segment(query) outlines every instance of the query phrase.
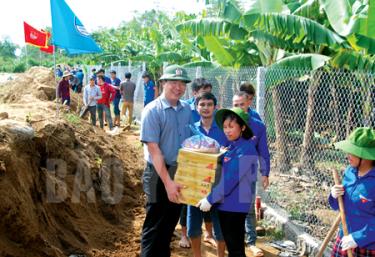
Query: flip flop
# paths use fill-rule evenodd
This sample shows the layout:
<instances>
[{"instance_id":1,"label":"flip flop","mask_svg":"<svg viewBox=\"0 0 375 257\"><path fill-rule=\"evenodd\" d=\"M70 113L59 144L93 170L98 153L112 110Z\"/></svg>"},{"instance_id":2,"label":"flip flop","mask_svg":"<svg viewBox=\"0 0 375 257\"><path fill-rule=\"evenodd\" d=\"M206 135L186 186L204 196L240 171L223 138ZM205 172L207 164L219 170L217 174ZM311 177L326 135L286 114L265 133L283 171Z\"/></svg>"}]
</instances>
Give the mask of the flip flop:
<instances>
[{"instance_id":1,"label":"flip flop","mask_svg":"<svg viewBox=\"0 0 375 257\"><path fill-rule=\"evenodd\" d=\"M214 247L217 247L217 243L215 239L211 236L207 235L205 235L203 239L203 241L209 244Z\"/></svg>"},{"instance_id":2,"label":"flip flop","mask_svg":"<svg viewBox=\"0 0 375 257\"><path fill-rule=\"evenodd\" d=\"M250 245L249 248L252 253L254 257L259 257L264 256L264 254L262 250L263 249L261 249L254 245Z\"/></svg>"},{"instance_id":3,"label":"flip flop","mask_svg":"<svg viewBox=\"0 0 375 257\"><path fill-rule=\"evenodd\" d=\"M187 238L186 236L182 236L179 242L180 249L181 248L191 248L190 242Z\"/></svg>"}]
</instances>

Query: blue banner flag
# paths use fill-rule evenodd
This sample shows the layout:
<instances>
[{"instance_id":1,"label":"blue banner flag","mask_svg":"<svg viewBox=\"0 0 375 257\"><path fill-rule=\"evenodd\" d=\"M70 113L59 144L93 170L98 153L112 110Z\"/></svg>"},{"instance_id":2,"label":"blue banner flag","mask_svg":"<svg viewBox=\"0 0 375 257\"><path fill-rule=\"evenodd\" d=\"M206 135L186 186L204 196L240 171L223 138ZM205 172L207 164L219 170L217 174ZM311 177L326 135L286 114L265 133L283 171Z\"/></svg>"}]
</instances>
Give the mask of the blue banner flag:
<instances>
[{"instance_id":1,"label":"blue banner flag","mask_svg":"<svg viewBox=\"0 0 375 257\"><path fill-rule=\"evenodd\" d=\"M70 54L100 53L102 50L95 42L85 28L81 22L66 3L64 0L51 0L52 31L52 39L53 45L57 46L66 50Z\"/></svg>"}]
</instances>

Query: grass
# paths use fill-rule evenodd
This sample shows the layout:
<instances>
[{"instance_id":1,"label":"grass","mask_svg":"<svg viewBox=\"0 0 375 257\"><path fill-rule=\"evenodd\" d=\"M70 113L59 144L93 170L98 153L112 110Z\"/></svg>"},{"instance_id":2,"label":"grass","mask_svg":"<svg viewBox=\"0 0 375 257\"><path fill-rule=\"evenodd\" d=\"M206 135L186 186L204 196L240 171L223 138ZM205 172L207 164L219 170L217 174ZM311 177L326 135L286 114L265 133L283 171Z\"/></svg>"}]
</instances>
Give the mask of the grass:
<instances>
[{"instance_id":1,"label":"grass","mask_svg":"<svg viewBox=\"0 0 375 257\"><path fill-rule=\"evenodd\" d=\"M66 113L64 116L65 119L71 124L78 127L81 125L81 118L77 115L73 113Z\"/></svg>"},{"instance_id":2,"label":"grass","mask_svg":"<svg viewBox=\"0 0 375 257\"><path fill-rule=\"evenodd\" d=\"M332 168L336 170L343 170L345 168L345 164L344 162L330 161L324 161L318 162L318 160L315 164L315 167L320 170L327 170L327 168Z\"/></svg>"},{"instance_id":3,"label":"grass","mask_svg":"<svg viewBox=\"0 0 375 257\"><path fill-rule=\"evenodd\" d=\"M269 240L270 241L276 241L283 240L285 237L284 231L283 230L279 228L274 228L276 229L267 229L266 232L266 236Z\"/></svg>"},{"instance_id":4,"label":"grass","mask_svg":"<svg viewBox=\"0 0 375 257\"><path fill-rule=\"evenodd\" d=\"M101 168L103 163L103 161L101 157L97 156L95 158L95 163L97 167L97 168Z\"/></svg>"},{"instance_id":5,"label":"grass","mask_svg":"<svg viewBox=\"0 0 375 257\"><path fill-rule=\"evenodd\" d=\"M285 235L283 229L280 227L276 227L270 221L263 219L259 221L258 220L258 225L264 227L266 231L265 234L267 241L276 241L281 240L285 238Z\"/></svg>"}]
</instances>

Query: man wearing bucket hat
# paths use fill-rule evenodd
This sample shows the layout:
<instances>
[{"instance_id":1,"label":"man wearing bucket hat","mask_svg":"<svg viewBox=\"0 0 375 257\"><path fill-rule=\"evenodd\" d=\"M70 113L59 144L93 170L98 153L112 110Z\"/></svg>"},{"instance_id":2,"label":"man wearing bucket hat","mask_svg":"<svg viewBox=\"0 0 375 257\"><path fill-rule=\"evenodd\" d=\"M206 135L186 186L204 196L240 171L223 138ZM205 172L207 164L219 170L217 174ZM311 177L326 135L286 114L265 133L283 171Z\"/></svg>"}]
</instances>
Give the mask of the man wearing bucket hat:
<instances>
[{"instance_id":1,"label":"man wearing bucket hat","mask_svg":"<svg viewBox=\"0 0 375 257\"><path fill-rule=\"evenodd\" d=\"M58 97L61 98L62 103L68 105L66 106L70 106L70 85L69 80L73 74L68 71L64 71L61 81L59 82L58 89Z\"/></svg>"},{"instance_id":2,"label":"man wearing bucket hat","mask_svg":"<svg viewBox=\"0 0 375 257\"><path fill-rule=\"evenodd\" d=\"M181 186L174 182L173 180L177 167L177 159L178 151L183 141L191 135L189 124L193 125L190 106L179 99L185 94L186 83L190 82L186 70L177 65L172 65L165 68L163 75L160 79L163 83L163 93L156 99L148 104L142 112L140 140L144 145L144 149L146 164L142 179L144 191L147 197L146 210L146 215L142 229L141 252L141 257L148 257L161 256L166 257L170 256L170 243L174 230L179 218L181 207L179 203Z\"/></svg>"},{"instance_id":3,"label":"man wearing bucket hat","mask_svg":"<svg viewBox=\"0 0 375 257\"><path fill-rule=\"evenodd\" d=\"M250 209L255 190L252 186L257 175L258 157L254 142L250 140L254 134L248 124L248 113L239 108L223 109L216 112L215 120L219 128L223 130L227 138L230 142L227 152L223 155L222 173L219 182L207 197L199 201L197 206L203 211L209 211L214 204L218 210L218 215L223 236L228 250L229 256L245 257L245 222L246 216Z\"/></svg>"},{"instance_id":4,"label":"man wearing bucket hat","mask_svg":"<svg viewBox=\"0 0 375 257\"><path fill-rule=\"evenodd\" d=\"M331 256L347 256L347 250L353 251L353 256L375 256L375 130L370 128L365 128L361 127L354 130L346 140L336 143L335 147L341 150L347 154L349 165L344 172L342 185L336 185L331 188L331 193L329 197L329 202L334 211L339 209L337 197L342 195L346 211L346 217L349 235L343 237L343 232L341 228L340 230Z\"/></svg>"}]
</instances>

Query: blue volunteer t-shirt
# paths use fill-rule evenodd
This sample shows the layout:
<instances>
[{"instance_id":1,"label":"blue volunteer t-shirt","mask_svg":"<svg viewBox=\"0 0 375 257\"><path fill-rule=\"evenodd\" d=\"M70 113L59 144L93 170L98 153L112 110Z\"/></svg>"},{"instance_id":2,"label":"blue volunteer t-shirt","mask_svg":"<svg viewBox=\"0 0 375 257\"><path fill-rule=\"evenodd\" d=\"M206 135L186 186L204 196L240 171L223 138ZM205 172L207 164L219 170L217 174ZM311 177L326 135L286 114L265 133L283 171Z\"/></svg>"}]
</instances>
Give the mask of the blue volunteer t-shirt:
<instances>
[{"instance_id":1,"label":"blue volunteer t-shirt","mask_svg":"<svg viewBox=\"0 0 375 257\"><path fill-rule=\"evenodd\" d=\"M226 146L230 143L229 142L223 131L217 125L215 121L214 120L209 131L208 130L208 134L206 131L203 127L200 120L194 124L197 129L204 135L216 140L220 145L221 146Z\"/></svg>"},{"instance_id":2,"label":"blue volunteer t-shirt","mask_svg":"<svg viewBox=\"0 0 375 257\"><path fill-rule=\"evenodd\" d=\"M79 71L76 73L77 80L78 79L79 80L79 84L82 84L83 82L84 75L83 72Z\"/></svg>"},{"instance_id":3,"label":"blue volunteer t-shirt","mask_svg":"<svg viewBox=\"0 0 375 257\"><path fill-rule=\"evenodd\" d=\"M255 118L256 119L262 121L262 120L258 112L254 110L249 107L248 110L249 117Z\"/></svg>"},{"instance_id":4,"label":"blue volunteer t-shirt","mask_svg":"<svg viewBox=\"0 0 375 257\"><path fill-rule=\"evenodd\" d=\"M248 124L252 131L254 135L250 140L250 141L254 142L255 147L259 157L259 161L260 169L262 176L269 176L270 170L270 157L268 145L267 140L267 136L266 127L262 121L251 116L249 116L249 120Z\"/></svg>"},{"instance_id":5,"label":"blue volunteer t-shirt","mask_svg":"<svg viewBox=\"0 0 375 257\"><path fill-rule=\"evenodd\" d=\"M191 98L187 100L186 99L186 103L188 103L191 109L192 113L193 121L196 122L200 121L200 117L201 118L199 113L198 112L196 108L195 97L193 97Z\"/></svg>"},{"instance_id":6,"label":"blue volunteer t-shirt","mask_svg":"<svg viewBox=\"0 0 375 257\"><path fill-rule=\"evenodd\" d=\"M151 80L150 80L146 83L144 83L144 106L145 106L149 103L154 100L155 94L155 85L153 81Z\"/></svg>"},{"instance_id":7,"label":"blue volunteer t-shirt","mask_svg":"<svg viewBox=\"0 0 375 257\"><path fill-rule=\"evenodd\" d=\"M111 78L111 83L112 85L117 87L118 89L120 86L121 81L120 79L116 77L113 81ZM115 98L121 98L121 95L120 90L116 90L116 93Z\"/></svg>"}]
</instances>

